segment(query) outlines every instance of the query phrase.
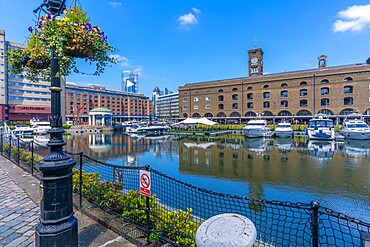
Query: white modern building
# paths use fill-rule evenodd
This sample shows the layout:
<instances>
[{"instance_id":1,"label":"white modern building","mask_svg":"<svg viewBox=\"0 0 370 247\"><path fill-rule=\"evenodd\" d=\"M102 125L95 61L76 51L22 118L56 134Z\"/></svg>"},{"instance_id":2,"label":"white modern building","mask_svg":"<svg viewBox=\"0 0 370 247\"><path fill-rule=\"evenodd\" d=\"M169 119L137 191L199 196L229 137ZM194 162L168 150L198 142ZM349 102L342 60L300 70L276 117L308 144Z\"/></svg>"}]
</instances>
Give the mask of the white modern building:
<instances>
[{"instance_id":1,"label":"white modern building","mask_svg":"<svg viewBox=\"0 0 370 247\"><path fill-rule=\"evenodd\" d=\"M155 106L156 104L156 110L155 115L160 118L167 119L175 119L179 118L179 93L177 92L175 93L171 93L160 96L157 96Z\"/></svg>"},{"instance_id":2,"label":"white modern building","mask_svg":"<svg viewBox=\"0 0 370 247\"><path fill-rule=\"evenodd\" d=\"M121 76L121 91L125 92L138 93L139 93L139 89L138 74L136 74L131 71L122 71Z\"/></svg>"}]
</instances>

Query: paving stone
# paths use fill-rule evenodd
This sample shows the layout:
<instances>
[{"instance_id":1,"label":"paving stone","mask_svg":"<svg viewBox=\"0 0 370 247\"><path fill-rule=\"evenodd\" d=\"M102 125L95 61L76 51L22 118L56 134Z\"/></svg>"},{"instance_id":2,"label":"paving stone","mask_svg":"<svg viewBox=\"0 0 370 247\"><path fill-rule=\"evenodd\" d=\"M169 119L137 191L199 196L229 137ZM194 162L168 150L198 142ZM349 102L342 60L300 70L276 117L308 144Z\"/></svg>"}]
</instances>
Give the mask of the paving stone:
<instances>
[{"instance_id":1,"label":"paving stone","mask_svg":"<svg viewBox=\"0 0 370 247\"><path fill-rule=\"evenodd\" d=\"M9 243L12 242L12 241L20 236L20 234L16 233L14 233L8 236L2 240L0 241L0 245L2 244L4 245Z\"/></svg>"},{"instance_id":2,"label":"paving stone","mask_svg":"<svg viewBox=\"0 0 370 247\"><path fill-rule=\"evenodd\" d=\"M27 225L17 230L16 232L19 233L23 234L24 233L33 227L31 226Z\"/></svg>"},{"instance_id":3,"label":"paving stone","mask_svg":"<svg viewBox=\"0 0 370 247\"><path fill-rule=\"evenodd\" d=\"M22 236L20 237L19 237L9 243L4 246L7 247L11 247L22 246L24 242L26 242L28 239L28 237Z\"/></svg>"}]
</instances>

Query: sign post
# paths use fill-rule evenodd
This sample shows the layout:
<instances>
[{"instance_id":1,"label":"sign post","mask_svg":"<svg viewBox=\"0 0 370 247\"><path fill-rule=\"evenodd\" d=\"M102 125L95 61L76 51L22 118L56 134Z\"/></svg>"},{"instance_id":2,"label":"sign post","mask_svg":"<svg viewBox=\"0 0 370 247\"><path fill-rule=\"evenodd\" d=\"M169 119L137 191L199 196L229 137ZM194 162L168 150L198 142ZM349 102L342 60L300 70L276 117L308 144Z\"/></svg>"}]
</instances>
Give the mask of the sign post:
<instances>
[{"instance_id":1,"label":"sign post","mask_svg":"<svg viewBox=\"0 0 370 247\"><path fill-rule=\"evenodd\" d=\"M141 170L140 171L140 194L141 194L145 196L150 197L151 195L151 178L150 173L149 171Z\"/></svg>"}]
</instances>

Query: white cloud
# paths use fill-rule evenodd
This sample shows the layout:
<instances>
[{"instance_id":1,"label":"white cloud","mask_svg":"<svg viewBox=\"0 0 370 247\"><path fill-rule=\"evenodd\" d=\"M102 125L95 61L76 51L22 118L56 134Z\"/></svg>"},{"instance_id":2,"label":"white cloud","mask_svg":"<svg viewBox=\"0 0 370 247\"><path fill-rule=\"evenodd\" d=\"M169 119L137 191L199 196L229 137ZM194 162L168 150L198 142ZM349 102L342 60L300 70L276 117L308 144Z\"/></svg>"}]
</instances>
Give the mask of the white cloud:
<instances>
[{"instance_id":1,"label":"white cloud","mask_svg":"<svg viewBox=\"0 0 370 247\"><path fill-rule=\"evenodd\" d=\"M201 13L200 9L198 9L194 7L192 9L193 13L196 13L194 14L199 15Z\"/></svg>"},{"instance_id":2,"label":"white cloud","mask_svg":"<svg viewBox=\"0 0 370 247\"><path fill-rule=\"evenodd\" d=\"M109 56L113 58L124 67L126 67L130 66L129 60L125 57L118 54L113 54Z\"/></svg>"},{"instance_id":3,"label":"white cloud","mask_svg":"<svg viewBox=\"0 0 370 247\"><path fill-rule=\"evenodd\" d=\"M109 5L114 8L121 7L122 5L122 3L120 2L108 2L108 6Z\"/></svg>"},{"instance_id":4,"label":"white cloud","mask_svg":"<svg viewBox=\"0 0 370 247\"><path fill-rule=\"evenodd\" d=\"M141 77L143 74L143 67L142 66L138 66L134 69L134 73Z\"/></svg>"},{"instance_id":5,"label":"white cloud","mask_svg":"<svg viewBox=\"0 0 370 247\"><path fill-rule=\"evenodd\" d=\"M333 25L333 31L336 32L355 31L359 31L367 27L370 27L370 4L368 5L355 5L351 6L345 10L341 11L337 14L340 19L336 21Z\"/></svg>"},{"instance_id":6,"label":"white cloud","mask_svg":"<svg viewBox=\"0 0 370 247\"><path fill-rule=\"evenodd\" d=\"M185 14L179 17L177 20L179 23L180 27L187 29L188 29L190 25L194 25L198 23L197 20L197 18L191 13L187 13L189 14Z\"/></svg>"}]
</instances>

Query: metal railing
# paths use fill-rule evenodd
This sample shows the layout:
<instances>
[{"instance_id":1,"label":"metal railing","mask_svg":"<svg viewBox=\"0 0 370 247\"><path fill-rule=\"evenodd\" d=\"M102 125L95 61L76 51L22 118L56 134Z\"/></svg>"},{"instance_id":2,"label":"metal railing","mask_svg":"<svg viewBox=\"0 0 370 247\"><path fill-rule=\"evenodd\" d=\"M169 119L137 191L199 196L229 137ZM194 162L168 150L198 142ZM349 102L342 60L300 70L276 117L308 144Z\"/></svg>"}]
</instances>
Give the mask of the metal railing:
<instances>
[{"instance_id":1,"label":"metal railing","mask_svg":"<svg viewBox=\"0 0 370 247\"><path fill-rule=\"evenodd\" d=\"M318 202L298 203L263 200L215 192L180 181L147 166L118 166L102 162L81 153L68 153L77 163L74 173L74 180L75 202L77 207L108 227L122 234L132 240L138 245L144 246L155 240L175 246L195 246L195 232L202 222L215 215L225 213L236 213L246 216L255 224L258 236L256 246L364 246L369 243L370 233L370 223L345 215L322 206ZM36 178L40 174L35 167L35 155L33 149L33 142L24 143L18 139L16 147L11 145L12 141L1 133L0 140L0 154L32 173ZM140 196L140 173L143 170L150 172L151 186L151 197ZM29 153L30 157L25 158L25 152ZM106 215L113 216L108 219Z\"/></svg>"}]
</instances>

